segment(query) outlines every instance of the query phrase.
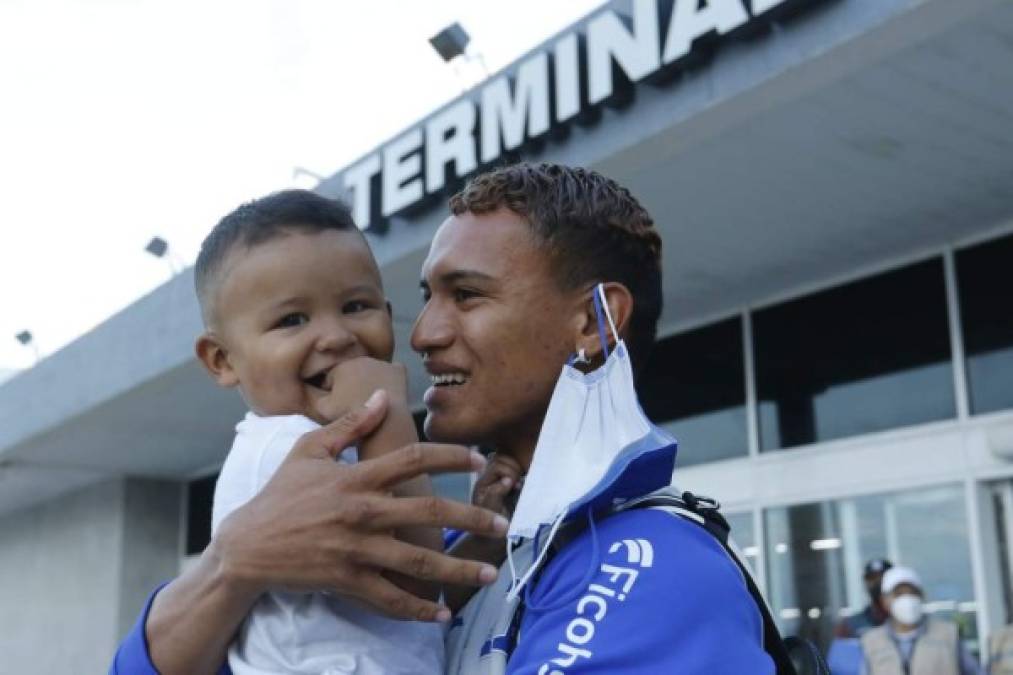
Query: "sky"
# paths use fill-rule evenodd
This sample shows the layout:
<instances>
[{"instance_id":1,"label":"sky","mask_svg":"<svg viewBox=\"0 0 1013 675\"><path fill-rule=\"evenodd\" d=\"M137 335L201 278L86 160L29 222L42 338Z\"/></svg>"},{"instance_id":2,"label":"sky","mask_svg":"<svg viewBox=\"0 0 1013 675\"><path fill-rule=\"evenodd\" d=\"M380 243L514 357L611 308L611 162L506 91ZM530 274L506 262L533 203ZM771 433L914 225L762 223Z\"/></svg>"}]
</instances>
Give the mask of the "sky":
<instances>
[{"instance_id":1,"label":"sky","mask_svg":"<svg viewBox=\"0 0 1013 675\"><path fill-rule=\"evenodd\" d=\"M143 248L154 235L167 239L175 266L192 265L203 237L220 217L243 201L290 186L312 187L314 180L292 175L296 166L323 176L339 170L455 96L482 76L478 66L449 67L432 51L427 39L456 19L493 72L601 4L604 0L423 1L265 0L0 0L0 349L0 372L30 367L35 361L33 350L16 342L14 335L29 329L43 359L172 277L172 262L146 254Z\"/></svg>"}]
</instances>

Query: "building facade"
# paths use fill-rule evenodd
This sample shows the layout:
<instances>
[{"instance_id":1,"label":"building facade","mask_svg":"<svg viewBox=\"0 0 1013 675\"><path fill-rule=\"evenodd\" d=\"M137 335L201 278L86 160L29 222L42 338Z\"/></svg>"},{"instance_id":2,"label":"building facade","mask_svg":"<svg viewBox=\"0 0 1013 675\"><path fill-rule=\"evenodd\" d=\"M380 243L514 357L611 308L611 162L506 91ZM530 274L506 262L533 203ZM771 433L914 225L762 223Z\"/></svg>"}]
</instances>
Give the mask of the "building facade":
<instances>
[{"instance_id":1,"label":"building facade","mask_svg":"<svg viewBox=\"0 0 1013 675\"><path fill-rule=\"evenodd\" d=\"M712 0L706 4L633 0L603 6L318 186L321 193L349 200L376 253L394 306L399 360L408 365L414 393L425 390L425 374L408 348L421 262L452 191L478 169L517 159L587 165L624 183L652 212L662 233L665 301L659 341L640 391L646 412L681 439L675 483L720 500L784 630L828 643L833 623L866 603L860 574L865 559L879 555L920 569L932 612L958 620L971 646L1013 619L1013 67L1013 4L999 0ZM147 593L207 543L212 482L243 410L237 396L214 389L192 357L192 340L201 327L188 271L33 368L0 385L0 593L22 612L0 618L0 643L10 664L33 663L45 635L59 634L59 647L47 648L45 672L101 670ZM468 481L458 476L441 482L443 492L465 498Z\"/></svg>"}]
</instances>

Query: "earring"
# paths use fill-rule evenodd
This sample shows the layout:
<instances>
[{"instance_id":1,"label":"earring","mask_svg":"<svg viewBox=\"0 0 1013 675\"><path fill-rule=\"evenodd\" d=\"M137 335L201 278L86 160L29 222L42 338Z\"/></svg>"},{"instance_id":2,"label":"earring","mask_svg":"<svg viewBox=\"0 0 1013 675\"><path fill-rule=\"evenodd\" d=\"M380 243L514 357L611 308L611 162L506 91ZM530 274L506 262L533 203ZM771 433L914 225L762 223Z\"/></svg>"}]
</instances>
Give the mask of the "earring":
<instances>
[{"instance_id":1,"label":"earring","mask_svg":"<svg viewBox=\"0 0 1013 675\"><path fill-rule=\"evenodd\" d=\"M576 356L573 361L576 364L589 364L590 360L587 358L586 353L584 348L580 348L578 351Z\"/></svg>"}]
</instances>

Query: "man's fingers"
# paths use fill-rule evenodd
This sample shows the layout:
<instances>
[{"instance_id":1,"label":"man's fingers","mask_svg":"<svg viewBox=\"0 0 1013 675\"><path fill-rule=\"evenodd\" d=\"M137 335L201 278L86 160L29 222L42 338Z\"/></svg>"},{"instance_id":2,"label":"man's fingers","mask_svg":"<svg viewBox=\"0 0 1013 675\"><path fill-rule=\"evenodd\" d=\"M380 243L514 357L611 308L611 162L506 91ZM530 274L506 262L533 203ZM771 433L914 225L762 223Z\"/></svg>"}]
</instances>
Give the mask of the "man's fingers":
<instances>
[{"instance_id":1,"label":"man's fingers","mask_svg":"<svg viewBox=\"0 0 1013 675\"><path fill-rule=\"evenodd\" d=\"M379 536L366 539L357 553L362 564L393 571L418 579L435 581L447 584L476 586L490 584L497 578L498 572L494 566L484 563L451 557L428 549L384 537Z\"/></svg>"},{"instance_id":2,"label":"man's fingers","mask_svg":"<svg viewBox=\"0 0 1013 675\"><path fill-rule=\"evenodd\" d=\"M447 622L451 617L450 610L437 603L421 599L399 588L378 574L365 575L357 585L358 596L385 614L397 619L425 621L430 622L436 621Z\"/></svg>"},{"instance_id":3,"label":"man's fingers","mask_svg":"<svg viewBox=\"0 0 1013 675\"><path fill-rule=\"evenodd\" d=\"M345 506L348 524L357 528L383 531L407 527L447 527L487 536L502 537L508 529L508 521L502 516L485 509L433 496L411 497L362 496L347 502Z\"/></svg>"},{"instance_id":4,"label":"man's fingers","mask_svg":"<svg viewBox=\"0 0 1013 675\"><path fill-rule=\"evenodd\" d=\"M385 417L389 398L385 390L376 390L363 405L355 408L321 429L306 434L296 443L291 454L302 454L321 457L328 456L334 458L346 448L353 445L376 429Z\"/></svg>"},{"instance_id":5,"label":"man's fingers","mask_svg":"<svg viewBox=\"0 0 1013 675\"><path fill-rule=\"evenodd\" d=\"M376 490L388 490L405 481L427 473L460 472L481 471L485 466L485 461L480 454L462 446L431 443L415 443L374 459L360 462L351 468L364 485Z\"/></svg>"}]
</instances>

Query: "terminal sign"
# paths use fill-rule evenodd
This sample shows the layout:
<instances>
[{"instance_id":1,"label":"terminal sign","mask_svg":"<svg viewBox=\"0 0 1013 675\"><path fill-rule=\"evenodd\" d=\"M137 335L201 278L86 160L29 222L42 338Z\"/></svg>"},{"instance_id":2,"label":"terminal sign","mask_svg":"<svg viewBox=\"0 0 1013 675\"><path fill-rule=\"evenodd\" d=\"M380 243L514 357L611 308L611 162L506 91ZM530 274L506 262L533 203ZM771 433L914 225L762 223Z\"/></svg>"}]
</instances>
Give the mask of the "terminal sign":
<instances>
[{"instance_id":1,"label":"terminal sign","mask_svg":"<svg viewBox=\"0 0 1013 675\"><path fill-rule=\"evenodd\" d=\"M739 32L779 12L815 4L815 0L631 0L630 15L611 8L591 17L584 26L557 37L550 45L525 57L506 73L493 78L345 170L342 175L345 188L351 192L355 221L365 230L441 192L463 177L559 127L587 115L601 105L621 106L630 100L633 83L660 80L685 66L689 59L718 39Z\"/></svg>"}]
</instances>

